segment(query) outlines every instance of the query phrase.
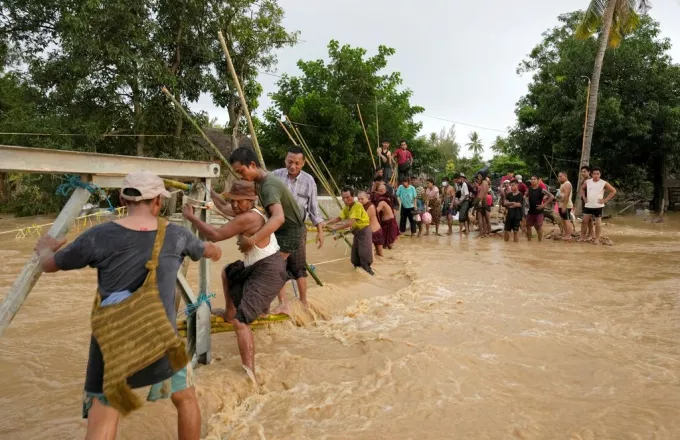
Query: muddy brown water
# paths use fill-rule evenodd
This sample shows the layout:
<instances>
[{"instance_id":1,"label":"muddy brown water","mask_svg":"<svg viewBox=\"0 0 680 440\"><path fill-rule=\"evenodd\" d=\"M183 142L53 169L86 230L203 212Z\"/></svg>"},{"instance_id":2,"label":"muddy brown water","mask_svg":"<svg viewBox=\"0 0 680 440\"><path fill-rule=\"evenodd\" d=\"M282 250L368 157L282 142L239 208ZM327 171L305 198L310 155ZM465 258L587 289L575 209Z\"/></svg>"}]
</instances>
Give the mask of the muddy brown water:
<instances>
[{"instance_id":1,"label":"muddy brown water","mask_svg":"<svg viewBox=\"0 0 680 440\"><path fill-rule=\"evenodd\" d=\"M451 237L401 238L396 249L375 264L376 278L354 271L347 259L316 266L326 286L310 290L311 314L295 306L296 324L284 323L256 332L256 362L263 389L255 390L241 367L233 333L213 334L213 363L195 371L203 419L203 437L210 439L676 439L680 437L680 344L679 288L680 217L670 216L664 224L652 225L635 216L610 220L604 231L616 244L612 247L552 242L504 243L500 240ZM96 282L95 270L44 275L0 341L0 439L83 438L86 424L79 417L89 337L89 314ZM119 439L176 439L176 414L170 402L149 404L120 423ZM35 238L18 239L0 234L0 298L4 296L32 250ZM345 257L344 244L328 241L320 252L309 245L309 260L316 263ZM212 265L212 289L218 292L220 267L237 257L234 241L223 243L224 259ZM42 222L46 219L2 219L0 231ZM192 265L188 280L197 285L197 264Z\"/></svg>"}]
</instances>

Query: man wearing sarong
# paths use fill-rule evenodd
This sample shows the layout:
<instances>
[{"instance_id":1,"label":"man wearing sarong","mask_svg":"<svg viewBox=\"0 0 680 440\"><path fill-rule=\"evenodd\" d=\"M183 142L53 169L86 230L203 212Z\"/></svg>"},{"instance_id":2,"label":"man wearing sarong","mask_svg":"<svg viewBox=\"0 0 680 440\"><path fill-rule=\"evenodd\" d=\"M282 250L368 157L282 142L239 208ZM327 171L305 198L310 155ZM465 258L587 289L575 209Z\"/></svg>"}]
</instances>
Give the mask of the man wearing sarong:
<instances>
[{"instance_id":1,"label":"man wearing sarong","mask_svg":"<svg viewBox=\"0 0 680 440\"><path fill-rule=\"evenodd\" d=\"M370 220L363 206L354 200L354 190L350 187L343 187L341 194L345 206L338 217L328 222L327 225L330 229L335 231L350 228L354 236L351 257L351 261L355 268L360 267L371 275L374 275L371 265L373 261L372 242L372 234L370 226Z\"/></svg>"},{"instance_id":2,"label":"man wearing sarong","mask_svg":"<svg viewBox=\"0 0 680 440\"><path fill-rule=\"evenodd\" d=\"M377 256L383 256L384 235L379 221L376 207L371 201L367 192L365 191L360 191L357 198L359 202L365 209L369 217L369 224L372 234L372 242L375 248Z\"/></svg>"},{"instance_id":3,"label":"man wearing sarong","mask_svg":"<svg viewBox=\"0 0 680 440\"><path fill-rule=\"evenodd\" d=\"M255 372L254 357L254 339L250 324L259 316L267 312L271 303L285 284L287 279L286 264L279 254L279 246L274 233L257 240L252 247L245 251L243 259L226 266L222 272L222 280L227 311L217 309L213 310L214 314L220 315L234 326L243 366L254 376ZM212 242L223 241L236 236L241 240L246 237L252 237L266 225L266 217L255 206L257 197L253 183L238 179L233 184L229 192L224 195L231 203L235 218L218 229L202 221L194 215L193 207L187 203L183 210L184 217L192 223L202 235Z\"/></svg>"},{"instance_id":4,"label":"man wearing sarong","mask_svg":"<svg viewBox=\"0 0 680 440\"><path fill-rule=\"evenodd\" d=\"M377 191L374 195L373 202L376 207L377 214L379 219L381 228L383 232L384 244L383 243L384 248L391 249L393 245L396 241L400 234L399 230L399 226L396 221L394 213L394 205L393 198L388 196L386 186L384 183L378 186Z\"/></svg>"},{"instance_id":5,"label":"man wearing sarong","mask_svg":"<svg viewBox=\"0 0 680 440\"><path fill-rule=\"evenodd\" d=\"M119 307L134 295L146 294L142 289L151 270L146 267L153 259L152 253L160 225L158 217L162 206L161 197L170 197L161 178L148 171L130 173L123 181L120 198L129 216L89 228L64 250L56 252L66 242L46 235L40 239L35 249L39 256L43 271L49 273L83 268L87 266L97 269L99 306L102 310L110 306ZM167 354L151 364L128 377L127 384L132 388L151 386L147 398L150 402L170 397L178 413L178 439L199 439L201 428L200 411L195 393L190 363L175 372ZM165 236L155 263L156 283L157 293L167 316L167 322L154 324L171 326L176 332L175 296L177 273L185 256L195 261L203 257L217 261L221 256L221 249L212 243L203 243L187 229L170 223L163 227ZM93 334L90 343L81 415L88 420L86 439L115 440L120 413L113 407L104 392L105 368L122 368L112 361L105 366L102 348ZM139 320L135 317L134 310L130 310L130 327L134 333L140 331Z\"/></svg>"},{"instance_id":6,"label":"man wearing sarong","mask_svg":"<svg viewBox=\"0 0 680 440\"><path fill-rule=\"evenodd\" d=\"M230 156L229 161L235 172L244 180L254 182L257 194L261 204L267 211L269 217L264 226L252 236L244 236L240 239L239 248L242 252L246 253L258 242L274 232L280 249L280 256L285 260L302 245L302 238L305 227L303 214L293 195L286 185L278 178L260 167L256 154L251 148L241 147L233 151ZM285 294L279 297L280 305L274 310L275 314L279 313L290 314L290 310Z\"/></svg>"},{"instance_id":7,"label":"man wearing sarong","mask_svg":"<svg viewBox=\"0 0 680 440\"><path fill-rule=\"evenodd\" d=\"M323 232L324 223L320 213L317 194L317 187L313 177L302 170L305 164L305 158L301 147L290 147L285 159L285 168L274 170L273 174L285 183L295 198L305 218L308 218L317 229L316 242L320 249L323 245L324 236ZM288 256L286 261L287 271L297 284L301 303L307 306L307 286L306 253L307 229L304 227L300 246ZM285 284L279 296L280 301L285 302Z\"/></svg>"}]
</instances>

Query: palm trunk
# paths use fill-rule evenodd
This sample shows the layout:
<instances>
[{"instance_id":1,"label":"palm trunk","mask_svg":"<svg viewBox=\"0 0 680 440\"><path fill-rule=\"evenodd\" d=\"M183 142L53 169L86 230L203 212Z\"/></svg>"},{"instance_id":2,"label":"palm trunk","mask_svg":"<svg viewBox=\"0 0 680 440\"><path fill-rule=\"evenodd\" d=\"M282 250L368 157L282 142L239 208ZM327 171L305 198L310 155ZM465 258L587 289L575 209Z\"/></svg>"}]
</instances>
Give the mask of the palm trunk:
<instances>
[{"instance_id":1,"label":"palm trunk","mask_svg":"<svg viewBox=\"0 0 680 440\"><path fill-rule=\"evenodd\" d=\"M603 65L604 58L609 41L609 36L617 3L619 0L609 0L604 13L602 29L599 38L599 45L591 80L589 96L588 112L581 158L580 166L589 165L591 152L591 147L595 124L599 89L600 78ZM581 198L577 196L575 209L578 216L581 212L582 204ZM583 184L580 172L579 173L578 184L576 188L577 194Z\"/></svg>"}]
</instances>

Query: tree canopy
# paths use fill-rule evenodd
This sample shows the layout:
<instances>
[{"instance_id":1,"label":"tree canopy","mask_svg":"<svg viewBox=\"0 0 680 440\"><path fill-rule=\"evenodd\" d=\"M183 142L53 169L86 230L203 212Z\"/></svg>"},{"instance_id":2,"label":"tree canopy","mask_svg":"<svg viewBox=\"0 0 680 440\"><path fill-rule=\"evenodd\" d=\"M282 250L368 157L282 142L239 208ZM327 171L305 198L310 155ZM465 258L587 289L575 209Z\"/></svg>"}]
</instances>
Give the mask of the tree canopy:
<instances>
[{"instance_id":1,"label":"tree canopy","mask_svg":"<svg viewBox=\"0 0 680 440\"><path fill-rule=\"evenodd\" d=\"M659 24L647 16L641 18L640 25L617 50L607 52L602 73L597 124L594 133L591 164L602 167L606 178L632 192L638 190L645 180L655 183L657 200L665 172L677 169L680 152L680 67L673 63L669 55L670 41L660 36ZM546 32L543 41L535 47L518 68L518 72L533 74L528 93L519 100L516 106L517 124L511 131L507 153L522 157L530 167L546 176L551 174L547 158L554 157L554 168L567 170L572 181L577 175L581 150L586 101L587 80L596 52L597 41L591 39L583 41L573 38L582 16L581 12L561 15L559 26Z\"/></svg>"},{"instance_id":2,"label":"tree canopy","mask_svg":"<svg viewBox=\"0 0 680 440\"><path fill-rule=\"evenodd\" d=\"M261 135L266 161L270 163L282 163L282 158L291 143L278 122L286 115L296 124L315 155L325 162L338 182L365 182L372 174L371 158L359 118L357 103L360 107L372 150L376 149L378 138L390 141L393 149L404 138L414 150L414 167L426 163L429 159L418 154L413 143L422 125L413 118L424 110L410 103L412 92L402 86L401 75L397 72L386 72L388 58L396 52L391 48L379 46L376 54L368 57L365 49L342 45L333 39L328 46L328 60L299 61L298 66L303 73L299 76L284 75L278 83L278 90L271 95L274 105L265 112ZM378 125L380 132L375 131Z\"/></svg>"}]
</instances>

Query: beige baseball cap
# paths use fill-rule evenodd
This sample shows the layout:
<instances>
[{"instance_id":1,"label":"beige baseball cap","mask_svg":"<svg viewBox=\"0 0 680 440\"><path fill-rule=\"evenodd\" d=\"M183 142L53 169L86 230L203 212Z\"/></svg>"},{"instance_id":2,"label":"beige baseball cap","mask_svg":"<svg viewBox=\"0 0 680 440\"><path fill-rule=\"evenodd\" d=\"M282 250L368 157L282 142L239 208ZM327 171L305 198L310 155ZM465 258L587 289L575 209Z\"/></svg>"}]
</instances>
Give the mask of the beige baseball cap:
<instances>
[{"instance_id":1,"label":"beige baseball cap","mask_svg":"<svg viewBox=\"0 0 680 440\"><path fill-rule=\"evenodd\" d=\"M170 194L165 188L163 180L155 174L146 170L129 173L124 179L122 185L120 197L126 200L138 202L139 201L154 199L160 195L166 198L170 198ZM126 189L136 189L141 195L139 196L129 196L124 194Z\"/></svg>"}]
</instances>

